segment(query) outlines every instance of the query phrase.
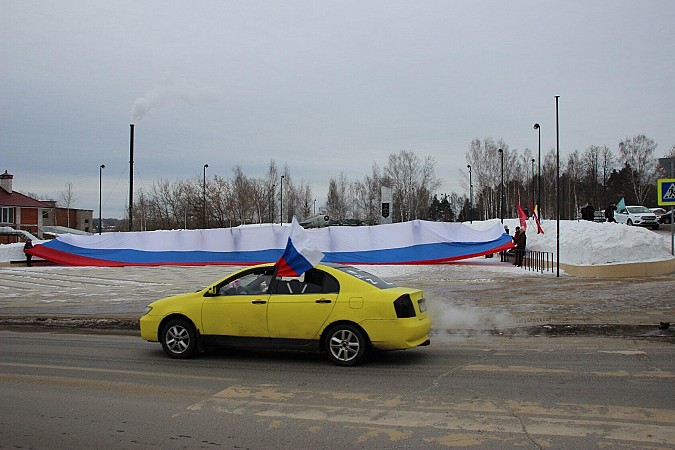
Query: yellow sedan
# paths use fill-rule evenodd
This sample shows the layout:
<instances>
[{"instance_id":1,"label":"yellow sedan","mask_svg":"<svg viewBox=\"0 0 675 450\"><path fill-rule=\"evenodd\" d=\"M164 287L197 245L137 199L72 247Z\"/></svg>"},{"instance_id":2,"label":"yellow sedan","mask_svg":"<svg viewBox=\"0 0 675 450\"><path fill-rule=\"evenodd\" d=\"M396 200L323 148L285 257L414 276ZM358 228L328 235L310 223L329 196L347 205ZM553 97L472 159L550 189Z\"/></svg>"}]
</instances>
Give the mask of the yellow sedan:
<instances>
[{"instance_id":1,"label":"yellow sedan","mask_svg":"<svg viewBox=\"0 0 675 450\"><path fill-rule=\"evenodd\" d=\"M429 345L430 319L428 315L423 291L409 288L397 287L369 273L351 266L322 264L309 270L299 277L291 278L276 277L274 264L264 264L240 270L200 291L166 298L150 303L140 321L141 337L148 341L161 343L166 354L173 358L191 358L200 350L213 346L225 346L245 348L277 348L322 351L337 365L348 366L358 364L371 349L384 350L397 350Z\"/></svg>"}]
</instances>

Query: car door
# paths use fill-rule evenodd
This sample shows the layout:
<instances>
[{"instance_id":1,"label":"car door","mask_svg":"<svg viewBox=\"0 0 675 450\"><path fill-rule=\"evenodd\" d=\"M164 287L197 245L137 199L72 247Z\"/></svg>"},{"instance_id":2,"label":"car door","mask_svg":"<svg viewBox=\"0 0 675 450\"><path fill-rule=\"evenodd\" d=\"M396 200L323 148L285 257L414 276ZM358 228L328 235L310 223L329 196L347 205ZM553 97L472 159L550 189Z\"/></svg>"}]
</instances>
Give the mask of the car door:
<instances>
[{"instance_id":1,"label":"car door","mask_svg":"<svg viewBox=\"0 0 675 450\"><path fill-rule=\"evenodd\" d=\"M227 279L215 288L215 292L206 297L202 307L202 333L206 335L245 337L268 338L267 319L268 295L268 289L273 273L273 269L267 268L260 268L250 270Z\"/></svg>"},{"instance_id":2,"label":"car door","mask_svg":"<svg viewBox=\"0 0 675 450\"><path fill-rule=\"evenodd\" d=\"M626 223L628 218L628 213L626 209L621 209L623 210L618 210L614 212L615 221L618 223Z\"/></svg>"},{"instance_id":3,"label":"car door","mask_svg":"<svg viewBox=\"0 0 675 450\"><path fill-rule=\"evenodd\" d=\"M279 279L273 284L268 306L268 327L270 339L294 339L307 340L316 339L319 332L335 306L339 291L339 284L333 276L319 269L315 268L305 273L302 280L294 279L290 280Z\"/></svg>"}]
</instances>

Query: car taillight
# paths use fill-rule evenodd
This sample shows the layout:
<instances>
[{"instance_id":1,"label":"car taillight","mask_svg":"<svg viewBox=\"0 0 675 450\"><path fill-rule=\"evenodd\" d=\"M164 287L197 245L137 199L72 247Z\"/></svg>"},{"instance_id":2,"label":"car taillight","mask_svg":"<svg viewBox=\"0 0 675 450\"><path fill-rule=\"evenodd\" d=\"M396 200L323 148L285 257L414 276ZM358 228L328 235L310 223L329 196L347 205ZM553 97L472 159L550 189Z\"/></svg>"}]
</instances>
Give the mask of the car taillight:
<instances>
[{"instance_id":1,"label":"car taillight","mask_svg":"<svg viewBox=\"0 0 675 450\"><path fill-rule=\"evenodd\" d=\"M397 317L400 318L404 318L415 317L416 313L411 299L409 295L405 294L400 297L394 301L394 305Z\"/></svg>"}]
</instances>

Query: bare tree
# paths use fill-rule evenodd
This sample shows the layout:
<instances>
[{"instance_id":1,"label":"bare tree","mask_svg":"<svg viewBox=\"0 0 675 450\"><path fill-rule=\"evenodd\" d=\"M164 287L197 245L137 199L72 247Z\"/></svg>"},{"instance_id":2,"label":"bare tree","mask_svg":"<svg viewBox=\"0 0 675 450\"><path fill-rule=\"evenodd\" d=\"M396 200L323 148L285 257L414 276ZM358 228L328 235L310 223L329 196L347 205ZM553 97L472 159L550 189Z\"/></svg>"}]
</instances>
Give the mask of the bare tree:
<instances>
[{"instance_id":1,"label":"bare tree","mask_svg":"<svg viewBox=\"0 0 675 450\"><path fill-rule=\"evenodd\" d=\"M639 204L643 204L646 202L648 193L655 183L656 177L656 161L654 155L657 145L653 140L642 134L631 138L627 138L619 143L619 153L621 162L625 165L630 167L631 185L636 198Z\"/></svg>"},{"instance_id":2,"label":"bare tree","mask_svg":"<svg viewBox=\"0 0 675 450\"><path fill-rule=\"evenodd\" d=\"M74 192L73 185L70 181L65 184L64 190L59 193L59 206L67 209L67 222L66 226L70 229L70 210L75 204L78 200Z\"/></svg>"},{"instance_id":3,"label":"bare tree","mask_svg":"<svg viewBox=\"0 0 675 450\"><path fill-rule=\"evenodd\" d=\"M375 224L379 220L380 214L381 186L382 188L383 180L379 167L374 162L371 174L364 177L363 181L357 181L352 184L353 188L353 202L354 218L364 221L369 224Z\"/></svg>"},{"instance_id":4,"label":"bare tree","mask_svg":"<svg viewBox=\"0 0 675 450\"><path fill-rule=\"evenodd\" d=\"M460 195L454 192L452 192L447 198L451 209L455 218L459 217L460 213L465 205L466 197Z\"/></svg>"},{"instance_id":5,"label":"bare tree","mask_svg":"<svg viewBox=\"0 0 675 450\"><path fill-rule=\"evenodd\" d=\"M412 152L402 150L398 153L390 155L385 170L386 175L390 178L394 202L394 217L398 216L399 221L406 221L425 217L428 212L428 207L431 202L432 192L436 190L440 184L440 180L435 175L435 161L431 156L421 159Z\"/></svg>"},{"instance_id":6,"label":"bare tree","mask_svg":"<svg viewBox=\"0 0 675 450\"><path fill-rule=\"evenodd\" d=\"M333 177L329 180L329 184L328 195L326 205L326 213L332 218L338 221L343 221L347 219L347 214L349 207L349 183L345 174L342 171L337 178Z\"/></svg>"}]
</instances>

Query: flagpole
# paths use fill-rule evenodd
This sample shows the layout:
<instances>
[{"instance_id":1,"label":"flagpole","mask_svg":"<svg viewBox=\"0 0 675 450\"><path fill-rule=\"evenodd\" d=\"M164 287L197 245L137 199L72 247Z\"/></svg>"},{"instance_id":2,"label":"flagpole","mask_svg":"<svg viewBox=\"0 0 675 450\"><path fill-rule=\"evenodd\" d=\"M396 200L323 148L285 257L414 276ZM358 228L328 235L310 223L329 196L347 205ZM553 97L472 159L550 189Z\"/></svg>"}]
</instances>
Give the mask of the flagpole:
<instances>
[{"instance_id":1,"label":"flagpole","mask_svg":"<svg viewBox=\"0 0 675 450\"><path fill-rule=\"evenodd\" d=\"M557 267L557 277L560 277L560 174L559 151L559 118L558 113L559 95L555 95L556 122L556 163L557 167L556 178L556 189L557 211L557 230L556 237Z\"/></svg>"}]
</instances>

